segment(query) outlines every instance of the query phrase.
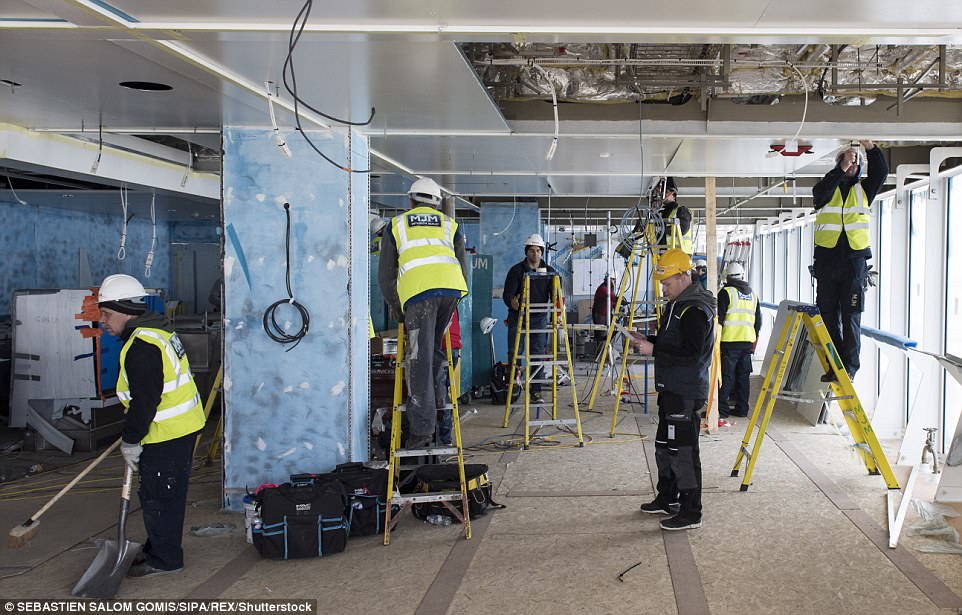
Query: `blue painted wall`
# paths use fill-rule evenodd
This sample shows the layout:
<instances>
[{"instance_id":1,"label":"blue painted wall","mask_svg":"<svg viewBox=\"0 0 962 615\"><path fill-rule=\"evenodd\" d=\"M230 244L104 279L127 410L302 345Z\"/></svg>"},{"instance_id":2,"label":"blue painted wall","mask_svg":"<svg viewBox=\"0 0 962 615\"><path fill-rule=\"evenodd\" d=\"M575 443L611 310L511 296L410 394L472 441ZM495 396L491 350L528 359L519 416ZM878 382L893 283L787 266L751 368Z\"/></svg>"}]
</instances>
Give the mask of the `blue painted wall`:
<instances>
[{"instance_id":1,"label":"blue painted wall","mask_svg":"<svg viewBox=\"0 0 962 615\"><path fill-rule=\"evenodd\" d=\"M507 329L503 322L507 315L507 309L501 297L504 281L509 268L524 259L524 243L527 237L535 232L542 233L537 203L484 203L481 208L480 223L480 240L479 253L491 256L493 273L492 308L492 315L498 322L493 332L496 352L499 361L507 361Z\"/></svg>"},{"instance_id":2,"label":"blue painted wall","mask_svg":"<svg viewBox=\"0 0 962 615\"><path fill-rule=\"evenodd\" d=\"M117 256L121 234L122 222L118 197L106 195L101 198L117 207L117 214L87 213L52 207L52 203L62 200L61 194L43 195L31 191L28 205L19 205L8 191L0 191L0 275L0 315L9 315L11 293L16 289L61 288L79 288L81 281L78 276L79 250L86 251L92 284L96 285L108 274L125 273L135 276L150 288L169 289L169 223L158 223L156 230L157 240L150 279L144 277L144 266L151 242L151 226L149 218L137 215L128 223L125 261L118 260ZM149 195L132 192L129 197L129 212L149 208Z\"/></svg>"},{"instance_id":3,"label":"blue painted wall","mask_svg":"<svg viewBox=\"0 0 962 615\"><path fill-rule=\"evenodd\" d=\"M367 332L368 302L368 178L364 175L350 175L321 160L295 132L286 137L294 156L289 160L280 155L270 130L229 128L224 137L225 309L225 502L228 508L238 510L246 487L286 481L292 472L326 472L341 462L368 459L368 351ZM310 333L291 350L269 339L262 327L263 311L276 301L288 297L285 285L285 201L292 204L291 281L297 301L311 313ZM311 136L330 158L348 162L348 134L345 128ZM354 132L352 167L368 167L368 141ZM278 320L299 327L299 320L290 308L278 310Z\"/></svg>"}]
</instances>

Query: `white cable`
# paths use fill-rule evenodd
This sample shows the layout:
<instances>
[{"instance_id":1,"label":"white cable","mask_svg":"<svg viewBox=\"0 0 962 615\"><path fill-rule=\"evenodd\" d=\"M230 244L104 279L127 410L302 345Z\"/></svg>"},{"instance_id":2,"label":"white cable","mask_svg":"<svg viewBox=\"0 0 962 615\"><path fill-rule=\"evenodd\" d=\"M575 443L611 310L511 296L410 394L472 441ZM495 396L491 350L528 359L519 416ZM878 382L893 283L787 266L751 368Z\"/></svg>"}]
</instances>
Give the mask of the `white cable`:
<instances>
[{"instance_id":1,"label":"white cable","mask_svg":"<svg viewBox=\"0 0 962 615\"><path fill-rule=\"evenodd\" d=\"M788 66L793 69L801 81L804 92L804 104L802 117L798 128L795 134L790 141L796 143L796 149L797 147L797 139L801 132L806 120L808 103L808 88L803 75L795 65L789 62Z\"/></svg>"},{"instance_id":2,"label":"white cable","mask_svg":"<svg viewBox=\"0 0 962 615\"><path fill-rule=\"evenodd\" d=\"M554 85L551 81L547 72L540 66L536 64L532 64L532 68L538 69L547 82L551 90L553 106L554 122L554 136L546 155L546 160L551 161L555 154L559 139L559 126L558 103Z\"/></svg>"},{"instance_id":3,"label":"white cable","mask_svg":"<svg viewBox=\"0 0 962 615\"><path fill-rule=\"evenodd\" d=\"M152 263L154 256L154 252L156 244L156 230L155 203L156 193L152 193L150 207L150 211L152 230L152 239L150 249L146 257L145 270L144 274L146 278L150 278Z\"/></svg>"},{"instance_id":4,"label":"white cable","mask_svg":"<svg viewBox=\"0 0 962 615\"><path fill-rule=\"evenodd\" d=\"M13 196L17 203L25 206L29 204L20 198L17 194L12 185L12 181L8 175L4 177L6 177L8 185Z\"/></svg>"},{"instance_id":5,"label":"white cable","mask_svg":"<svg viewBox=\"0 0 962 615\"><path fill-rule=\"evenodd\" d=\"M289 159L292 158L292 154L279 130L276 120L273 105L273 95L271 91L270 84L272 82L264 82L267 93L267 99L270 118L274 133L277 145L285 157Z\"/></svg>"},{"instance_id":6,"label":"white cable","mask_svg":"<svg viewBox=\"0 0 962 615\"><path fill-rule=\"evenodd\" d=\"M190 173L192 169L192 152L191 148L190 141L186 141L188 152L188 157L187 164L184 175L180 183L181 187L184 187L188 179Z\"/></svg>"},{"instance_id":7,"label":"white cable","mask_svg":"<svg viewBox=\"0 0 962 615\"><path fill-rule=\"evenodd\" d=\"M122 184L120 190L120 197L122 209L122 230L120 242L120 246L118 251L117 258L122 261L126 259L126 251L125 246L127 235L127 213L128 209L127 194L127 189L125 184Z\"/></svg>"},{"instance_id":8,"label":"white cable","mask_svg":"<svg viewBox=\"0 0 962 615\"><path fill-rule=\"evenodd\" d=\"M492 234L493 237L499 236L505 232L510 228L513 223L514 218L516 213L517 205L517 198L518 197L514 196L514 206L511 218L505 228L498 232Z\"/></svg>"}]
</instances>

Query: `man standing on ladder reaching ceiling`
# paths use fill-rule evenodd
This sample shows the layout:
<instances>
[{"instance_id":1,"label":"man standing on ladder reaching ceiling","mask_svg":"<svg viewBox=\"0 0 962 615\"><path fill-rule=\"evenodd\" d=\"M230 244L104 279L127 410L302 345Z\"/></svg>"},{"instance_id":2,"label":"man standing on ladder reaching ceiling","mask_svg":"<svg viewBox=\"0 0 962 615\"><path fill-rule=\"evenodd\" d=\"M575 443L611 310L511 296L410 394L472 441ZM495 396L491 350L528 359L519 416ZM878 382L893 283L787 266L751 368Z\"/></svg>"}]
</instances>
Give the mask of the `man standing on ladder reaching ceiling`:
<instances>
[{"instance_id":1,"label":"man standing on ladder reaching ceiling","mask_svg":"<svg viewBox=\"0 0 962 615\"><path fill-rule=\"evenodd\" d=\"M662 205L658 212L665 222L663 235L658 239L657 244L671 248L679 248L689 255L693 254L693 239L692 214L688 208L676 202L677 190L673 177L666 177L659 181L654 190L655 197L662 200Z\"/></svg>"},{"instance_id":2,"label":"man standing on ladder reaching ceiling","mask_svg":"<svg viewBox=\"0 0 962 615\"><path fill-rule=\"evenodd\" d=\"M467 294L467 264L464 235L455 221L437 210L442 204L441 189L432 179L422 178L414 182L409 189L410 211L393 218L384 230L380 248L378 281L380 289L389 307L393 319L404 322L405 346L409 358L407 415L409 428L407 448L422 448L434 444L438 413L444 409L447 391L446 353L441 340L460 299Z\"/></svg>"},{"instance_id":3,"label":"man standing on ladder reaching ceiling","mask_svg":"<svg viewBox=\"0 0 962 615\"><path fill-rule=\"evenodd\" d=\"M871 204L888 175L888 166L882 153L869 139L861 142L868 159L867 178L860 180L861 165L857 146L848 148L837 155L835 168L828 172L813 188L813 199L816 212L814 239L814 266L810 269L817 282L816 303L835 347L850 378L854 377L860 366L860 323L868 277L867 261L872 257L870 242ZM836 379L830 369L822 378L823 383Z\"/></svg>"}]
</instances>

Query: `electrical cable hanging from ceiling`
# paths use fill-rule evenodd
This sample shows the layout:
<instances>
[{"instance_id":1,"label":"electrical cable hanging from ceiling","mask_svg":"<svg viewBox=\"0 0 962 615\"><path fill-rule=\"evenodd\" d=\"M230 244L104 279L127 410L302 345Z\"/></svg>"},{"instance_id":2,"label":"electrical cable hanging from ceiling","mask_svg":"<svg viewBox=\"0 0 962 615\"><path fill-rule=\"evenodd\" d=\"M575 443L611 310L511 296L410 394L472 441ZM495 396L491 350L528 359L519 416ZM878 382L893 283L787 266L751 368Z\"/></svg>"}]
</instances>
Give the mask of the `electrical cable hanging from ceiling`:
<instances>
[{"instance_id":1,"label":"electrical cable hanging from ceiling","mask_svg":"<svg viewBox=\"0 0 962 615\"><path fill-rule=\"evenodd\" d=\"M285 157L289 159L292 158L292 153L285 140L279 131L274 111L273 100L273 94L271 88L271 82L267 81L265 84L267 95L269 114L275 137L275 140L277 145Z\"/></svg>"},{"instance_id":2,"label":"electrical cable hanging from ceiling","mask_svg":"<svg viewBox=\"0 0 962 615\"><path fill-rule=\"evenodd\" d=\"M12 182L9 175L5 175L7 183L14 198L17 203L25 206L29 204L20 198L14 189Z\"/></svg>"},{"instance_id":3,"label":"electrical cable hanging from ceiling","mask_svg":"<svg viewBox=\"0 0 962 615\"><path fill-rule=\"evenodd\" d=\"M281 344L293 344L284 351L288 352L295 348L308 332L310 321L309 313L305 307L294 299L291 282L291 262L290 247L291 225L290 203L284 203L284 208L286 215L286 238L285 242L286 252L286 285L288 298L276 301L265 310L263 318L263 327L268 336L273 340ZM288 304L294 307L300 315L301 325L298 331L292 334L287 333L287 328L282 328L276 318L278 306Z\"/></svg>"},{"instance_id":4,"label":"electrical cable hanging from ceiling","mask_svg":"<svg viewBox=\"0 0 962 615\"><path fill-rule=\"evenodd\" d=\"M189 175L192 170L192 158L193 158L190 141L185 141L187 146L188 156L187 164L184 175L180 183L181 187L185 186L188 179Z\"/></svg>"},{"instance_id":5,"label":"electrical cable hanging from ceiling","mask_svg":"<svg viewBox=\"0 0 962 615\"><path fill-rule=\"evenodd\" d=\"M101 120L99 128L99 141L98 154L92 166L90 171L92 174L96 174L100 164L102 156L103 148L103 125Z\"/></svg>"},{"instance_id":6,"label":"electrical cable hanging from ceiling","mask_svg":"<svg viewBox=\"0 0 962 615\"><path fill-rule=\"evenodd\" d=\"M149 251L146 258L144 274L145 278L150 278L152 265L157 238L156 237L156 225L155 202L156 194L154 191L151 196L150 211L152 238Z\"/></svg>"},{"instance_id":7,"label":"electrical cable hanging from ceiling","mask_svg":"<svg viewBox=\"0 0 962 615\"><path fill-rule=\"evenodd\" d=\"M537 64L532 63L531 67L538 70L545 79L550 87L552 99L554 120L554 136L545 157L546 161L551 161L555 154L558 145L559 137L559 120L557 96L554 85L551 81L548 73L544 68Z\"/></svg>"},{"instance_id":8,"label":"electrical cable hanging from ceiling","mask_svg":"<svg viewBox=\"0 0 962 615\"><path fill-rule=\"evenodd\" d=\"M297 44L304 30L313 4L313 0L307 0L296 16L290 32L288 44L288 51L282 70L282 80L286 90L293 97L295 123L301 135L311 148L327 162L343 171L351 173L370 173L371 169L356 169L340 164L322 152L307 135L301 124L299 106L303 105L304 107L328 120L349 126L365 126L371 124L376 110L372 107L370 117L365 122L356 122L335 117L327 114L314 107L299 97L293 55Z\"/></svg>"},{"instance_id":9,"label":"electrical cable hanging from ceiling","mask_svg":"<svg viewBox=\"0 0 962 615\"><path fill-rule=\"evenodd\" d=\"M122 210L122 229L119 249L117 255L117 259L123 261L126 257L126 252L127 224L128 220L127 215L128 210L127 189L126 184L121 184L120 191L120 198Z\"/></svg>"}]
</instances>

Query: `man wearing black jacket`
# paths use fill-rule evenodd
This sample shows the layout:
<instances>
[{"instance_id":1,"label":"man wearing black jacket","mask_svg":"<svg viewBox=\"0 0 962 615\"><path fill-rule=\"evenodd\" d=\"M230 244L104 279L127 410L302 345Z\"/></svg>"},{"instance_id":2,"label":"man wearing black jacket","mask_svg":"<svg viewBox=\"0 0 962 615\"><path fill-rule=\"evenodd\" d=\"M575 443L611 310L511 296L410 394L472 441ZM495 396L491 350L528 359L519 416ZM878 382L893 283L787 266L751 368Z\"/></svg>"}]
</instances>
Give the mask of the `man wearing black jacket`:
<instances>
[{"instance_id":1,"label":"man wearing black jacket","mask_svg":"<svg viewBox=\"0 0 962 615\"><path fill-rule=\"evenodd\" d=\"M120 451L131 470L140 473L139 497L148 538L143 547L142 556L135 560L128 573L132 577L145 577L183 571L182 534L194 443L198 432L204 428L205 415L183 346L167 318L159 314L146 312L145 289L134 277L121 274L106 277L97 293L102 328L123 341L116 394L126 412Z\"/></svg>"},{"instance_id":2,"label":"man wearing black jacket","mask_svg":"<svg viewBox=\"0 0 962 615\"><path fill-rule=\"evenodd\" d=\"M721 385L719 393L719 417L726 418L730 416L748 417L748 412L752 364L751 359L762 323L759 299L745 280L744 267L736 262L730 265L727 271L726 282L718 294L718 321L722 328L720 348L721 360ZM735 409L729 412L728 400L733 393L735 398Z\"/></svg>"},{"instance_id":3,"label":"man wearing black jacket","mask_svg":"<svg viewBox=\"0 0 962 615\"><path fill-rule=\"evenodd\" d=\"M525 273L557 273L554 269L542 260L545 248L544 240L537 232L526 238L524 249L526 258L513 266L507 273L503 288L502 298L508 309L508 316L506 322L508 329L508 345L509 365L514 359L514 349L518 328L519 313L521 306ZM530 303L549 303L552 297L552 277L533 277L530 281ZM546 354L547 333L533 331L530 335L530 352L533 357ZM547 329L547 312L531 312L530 317L530 330ZM542 400L540 383L530 383L529 388L530 399L539 404ZM524 353L524 338L519 342L519 353ZM540 367L532 372L532 379L538 378L537 374L542 371ZM531 362L544 361L544 359L533 358Z\"/></svg>"},{"instance_id":4,"label":"man wearing black jacket","mask_svg":"<svg viewBox=\"0 0 962 615\"><path fill-rule=\"evenodd\" d=\"M664 530L686 530L700 527L702 520L702 478L699 446L700 422L708 395L710 367L714 343L715 297L693 281L689 273L692 268L690 257L680 249L670 249L662 255L654 272L655 279L661 283L663 294L669 301L663 309L657 336L648 337L632 332L632 345L642 354L653 355L659 419L655 442L655 453L658 475L656 499L641 506L641 511L648 514L675 515L662 521L660 527Z\"/></svg>"},{"instance_id":5,"label":"man wearing black jacket","mask_svg":"<svg viewBox=\"0 0 962 615\"><path fill-rule=\"evenodd\" d=\"M868 276L867 262L872 256L870 242L871 204L888 175L888 166L882 153L869 139L861 142L867 154L867 178L859 180L861 168L858 147L850 147L841 152L836 159L837 166L823 177L813 188L813 199L816 212L813 274L817 282L816 302L829 334L850 377L854 376L860 366L860 322ZM831 369L822 379L827 382L836 378Z\"/></svg>"}]
</instances>

